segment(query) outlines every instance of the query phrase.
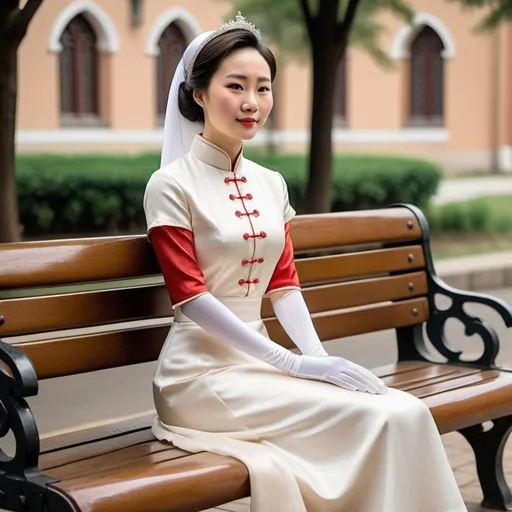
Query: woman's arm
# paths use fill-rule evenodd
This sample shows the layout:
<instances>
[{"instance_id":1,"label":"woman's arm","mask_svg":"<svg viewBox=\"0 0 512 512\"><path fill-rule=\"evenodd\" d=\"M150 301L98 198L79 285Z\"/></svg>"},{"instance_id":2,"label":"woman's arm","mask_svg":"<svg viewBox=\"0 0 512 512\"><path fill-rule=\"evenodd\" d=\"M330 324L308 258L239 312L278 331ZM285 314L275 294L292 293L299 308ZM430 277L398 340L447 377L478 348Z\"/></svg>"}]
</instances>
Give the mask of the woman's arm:
<instances>
[{"instance_id":1,"label":"woman's arm","mask_svg":"<svg viewBox=\"0 0 512 512\"><path fill-rule=\"evenodd\" d=\"M313 357L295 354L255 331L251 329L230 310L207 291L202 274L196 260L192 234L181 228L166 226L157 226L150 231L150 237L172 301L177 299L184 314L198 325L230 346L269 364L295 377L328 382L350 390L358 390L373 393L384 392L376 378L369 372L341 358L333 357ZM178 277L184 282L175 283ZM190 287L186 284L190 277Z\"/></svg>"},{"instance_id":2,"label":"woman's arm","mask_svg":"<svg viewBox=\"0 0 512 512\"><path fill-rule=\"evenodd\" d=\"M277 318L285 331L304 355L328 356L316 332L309 312L301 291L299 278L295 267L293 243L291 239L289 223L285 223L285 242L282 254L277 264L267 289L267 293L272 303Z\"/></svg>"}]
</instances>

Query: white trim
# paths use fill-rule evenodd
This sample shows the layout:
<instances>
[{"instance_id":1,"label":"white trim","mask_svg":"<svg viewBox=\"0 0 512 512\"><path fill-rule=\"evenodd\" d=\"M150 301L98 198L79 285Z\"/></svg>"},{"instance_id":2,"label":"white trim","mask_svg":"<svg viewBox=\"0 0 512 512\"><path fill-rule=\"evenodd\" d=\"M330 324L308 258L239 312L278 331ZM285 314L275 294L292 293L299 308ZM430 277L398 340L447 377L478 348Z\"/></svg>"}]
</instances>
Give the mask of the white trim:
<instances>
[{"instance_id":1,"label":"white trim","mask_svg":"<svg viewBox=\"0 0 512 512\"><path fill-rule=\"evenodd\" d=\"M451 59L455 57L455 45L453 37L447 27L441 19L430 13L424 12L418 12L414 17L412 25L403 25L396 34L393 41L390 53L390 59L397 60L409 58L410 48L410 44L421 27L428 26L437 32L444 45L444 49L441 56L445 59Z\"/></svg>"},{"instance_id":2,"label":"white trim","mask_svg":"<svg viewBox=\"0 0 512 512\"><path fill-rule=\"evenodd\" d=\"M161 36L164 31L171 23L176 22L186 38L187 42L191 42L202 30L198 22L186 9L178 7L172 7L160 14L155 20L150 28L148 36L146 40L145 49L146 54L150 56L159 56L159 50L158 44Z\"/></svg>"},{"instance_id":3,"label":"white trim","mask_svg":"<svg viewBox=\"0 0 512 512\"><path fill-rule=\"evenodd\" d=\"M61 11L57 17L51 29L48 45L48 50L53 53L60 53L62 49L60 39L63 32L71 20L76 16L80 14L84 14L93 26L96 31L98 39L98 50L107 53L115 53L119 51L119 39L117 31L114 24L106 12L97 4L92 0L74 0Z\"/></svg>"},{"instance_id":4,"label":"white trim","mask_svg":"<svg viewBox=\"0 0 512 512\"><path fill-rule=\"evenodd\" d=\"M512 170L512 146L500 146L498 149L498 168L500 171L511 172Z\"/></svg>"},{"instance_id":5,"label":"white trim","mask_svg":"<svg viewBox=\"0 0 512 512\"><path fill-rule=\"evenodd\" d=\"M16 135L16 145L21 146L54 146L77 145L160 145L163 137L163 129L145 130L120 130L104 128L63 128L55 130L17 130ZM421 144L444 143L448 142L450 137L446 129L440 128L408 128L396 130L351 130L337 129L333 130L333 142L337 143L366 145L375 144L398 144L417 143ZM279 130L274 133L274 139L277 144L308 144L310 140L310 131L296 130ZM262 130L253 141L246 142L250 146L256 146L266 144L269 132Z\"/></svg>"}]
</instances>

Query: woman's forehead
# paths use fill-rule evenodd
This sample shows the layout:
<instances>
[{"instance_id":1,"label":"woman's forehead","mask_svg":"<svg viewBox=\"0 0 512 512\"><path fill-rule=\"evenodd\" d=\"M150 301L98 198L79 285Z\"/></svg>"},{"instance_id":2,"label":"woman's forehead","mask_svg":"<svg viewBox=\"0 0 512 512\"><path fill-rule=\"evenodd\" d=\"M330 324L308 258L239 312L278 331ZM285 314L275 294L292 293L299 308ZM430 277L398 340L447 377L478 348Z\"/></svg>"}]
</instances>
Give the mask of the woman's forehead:
<instances>
[{"instance_id":1,"label":"woman's forehead","mask_svg":"<svg viewBox=\"0 0 512 512\"><path fill-rule=\"evenodd\" d=\"M224 59L220 65L217 73L223 77L232 74L243 75L248 77L261 76L265 76L270 80L270 67L262 55L254 48L243 48L234 51Z\"/></svg>"}]
</instances>

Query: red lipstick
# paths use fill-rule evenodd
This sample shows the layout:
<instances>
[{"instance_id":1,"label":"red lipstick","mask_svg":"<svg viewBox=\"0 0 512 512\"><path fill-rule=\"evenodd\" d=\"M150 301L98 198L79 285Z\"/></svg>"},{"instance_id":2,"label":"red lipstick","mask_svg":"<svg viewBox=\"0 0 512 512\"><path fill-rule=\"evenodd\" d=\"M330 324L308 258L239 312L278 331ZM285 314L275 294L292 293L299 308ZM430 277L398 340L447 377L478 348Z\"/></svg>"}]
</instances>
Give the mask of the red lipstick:
<instances>
[{"instance_id":1,"label":"red lipstick","mask_svg":"<svg viewBox=\"0 0 512 512\"><path fill-rule=\"evenodd\" d=\"M257 122L256 121L254 118L246 117L248 118L238 119L238 120L243 126L250 127L255 126L253 125Z\"/></svg>"}]
</instances>

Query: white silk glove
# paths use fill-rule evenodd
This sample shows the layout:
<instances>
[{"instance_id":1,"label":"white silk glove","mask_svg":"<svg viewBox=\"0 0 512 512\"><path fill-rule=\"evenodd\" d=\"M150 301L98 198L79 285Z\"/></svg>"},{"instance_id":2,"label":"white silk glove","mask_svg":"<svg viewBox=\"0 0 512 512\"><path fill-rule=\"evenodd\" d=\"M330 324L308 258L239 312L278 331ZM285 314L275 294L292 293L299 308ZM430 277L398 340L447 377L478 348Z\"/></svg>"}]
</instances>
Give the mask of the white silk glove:
<instances>
[{"instance_id":1,"label":"white silk glove","mask_svg":"<svg viewBox=\"0 0 512 512\"><path fill-rule=\"evenodd\" d=\"M180 310L192 321L230 346L267 363L295 377L328 382L347 389L377 393L381 392L379 386L375 385L371 379L377 379L370 372L341 358L335 357L320 357L297 355L250 328L230 310L208 292L182 305Z\"/></svg>"},{"instance_id":2,"label":"white silk glove","mask_svg":"<svg viewBox=\"0 0 512 512\"><path fill-rule=\"evenodd\" d=\"M293 290L288 293L276 301L273 305L274 312L281 325L290 338L301 351L304 355L323 356L329 355L325 350L319 338L312 321L311 316L301 290Z\"/></svg>"},{"instance_id":3,"label":"white silk glove","mask_svg":"<svg viewBox=\"0 0 512 512\"><path fill-rule=\"evenodd\" d=\"M320 340L314 326L306 303L301 290L292 290L273 304L275 314L281 325L291 339L305 356L329 357ZM384 383L370 371L356 364L342 358L334 358L339 362L327 381L337 380L336 384L340 385L340 378L348 378L344 383L348 385L352 384L353 372L357 373L363 381L375 388L378 393L386 393L387 389ZM306 365L303 370L308 373Z\"/></svg>"}]
</instances>

